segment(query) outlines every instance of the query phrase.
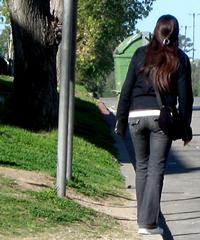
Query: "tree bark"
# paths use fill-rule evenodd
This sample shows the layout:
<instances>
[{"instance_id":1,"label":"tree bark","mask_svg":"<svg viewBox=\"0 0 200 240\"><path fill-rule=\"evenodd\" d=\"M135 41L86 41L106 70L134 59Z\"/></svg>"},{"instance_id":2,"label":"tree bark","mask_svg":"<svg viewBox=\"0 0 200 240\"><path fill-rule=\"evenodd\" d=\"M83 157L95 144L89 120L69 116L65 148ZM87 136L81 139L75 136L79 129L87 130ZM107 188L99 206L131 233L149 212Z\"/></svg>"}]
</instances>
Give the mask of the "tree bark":
<instances>
[{"instance_id":1,"label":"tree bark","mask_svg":"<svg viewBox=\"0 0 200 240\"><path fill-rule=\"evenodd\" d=\"M8 0L8 4L10 12L14 47L14 82L15 104L15 119L18 124L26 128L37 129L49 129L57 126L58 110L57 75L56 77L56 58L59 42L60 44L60 31L61 7L60 9L62 0L52 0L52 2L49 0Z\"/></svg>"}]
</instances>

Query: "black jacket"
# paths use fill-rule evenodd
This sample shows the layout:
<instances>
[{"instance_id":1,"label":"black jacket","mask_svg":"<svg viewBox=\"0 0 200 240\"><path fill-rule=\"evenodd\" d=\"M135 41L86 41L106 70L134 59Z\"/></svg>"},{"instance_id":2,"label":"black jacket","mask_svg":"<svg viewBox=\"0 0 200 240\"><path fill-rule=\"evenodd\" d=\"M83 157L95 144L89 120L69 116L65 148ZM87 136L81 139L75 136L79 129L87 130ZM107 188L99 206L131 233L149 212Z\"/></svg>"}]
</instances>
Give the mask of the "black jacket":
<instances>
[{"instance_id":1,"label":"black jacket","mask_svg":"<svg viewBox=\"0 0 200 240\"><path fill-rule=\"evenodd\" d=\"M158 109L159 107L157 101L155 92L150 80L148 78L140 69L144 66L145 52L148 47L144 46L137 49L131 60L126 78L122 88L118 105L116 117L119 125L118 126L122 125L126 128L125 124L127 124L128 120L128 115L130 110ZM191 67L189 59L187 55L179 48L180 65L177 71L174 75L173 79L174 83L174 91L170 94L161 94L162 101L164 105L171 106L176 106L178 101L178 107L181 118L185 125L189 126L191 122L193 99L192 87L191 80Z\"/></svg>"}]
</instances>

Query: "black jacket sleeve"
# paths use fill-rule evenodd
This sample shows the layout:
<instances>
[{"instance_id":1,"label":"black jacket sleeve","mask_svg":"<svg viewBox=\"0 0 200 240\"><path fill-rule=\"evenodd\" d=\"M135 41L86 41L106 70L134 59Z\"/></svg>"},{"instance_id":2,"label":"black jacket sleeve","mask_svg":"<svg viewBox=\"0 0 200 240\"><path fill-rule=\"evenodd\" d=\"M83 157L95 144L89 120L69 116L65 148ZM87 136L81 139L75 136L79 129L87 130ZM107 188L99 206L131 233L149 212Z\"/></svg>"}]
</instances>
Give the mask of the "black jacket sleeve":
<instances>
[{"instance_id":1,"label":"black jacket sleeve","mask_svg":"<svg viewBox=\"0 0 200 240\"><path fill-rule=\"evenodd\" d=\"M130 108L131 101L131 97L134 84L136 80L136 66L137 62L138 48L132 58L128 68L128 70L125 81L122 87L118 104L116 116L116 123L115 132L120 135L124 135L125 134L128 123L129 108Z\"/></svg>"},{"instance_id":2,"label":"black jacket sleeve","mask_svg":"<svg viewBox=\"0 0 200 240\"><path fill-rule=\"evenodd\" d=\"M188 56L184 53L181 59L180 69L177 82L178 98L178 103L179 113L184 126L183 130L185 134L183 140L191 140L192 136L192 132L190 127L192 115L193 99L192 83L191 76L191 65Z\"/></svg>"}]
</instances>

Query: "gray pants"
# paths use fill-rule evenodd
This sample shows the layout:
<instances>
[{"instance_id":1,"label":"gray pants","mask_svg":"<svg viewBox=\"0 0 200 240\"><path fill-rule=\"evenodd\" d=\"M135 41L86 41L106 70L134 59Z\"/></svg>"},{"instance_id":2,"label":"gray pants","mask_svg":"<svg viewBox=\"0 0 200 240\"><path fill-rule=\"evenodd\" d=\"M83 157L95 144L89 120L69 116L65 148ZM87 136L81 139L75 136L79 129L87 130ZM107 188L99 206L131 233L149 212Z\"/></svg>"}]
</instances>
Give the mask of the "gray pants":
<instances>
[{"instance_id":1,"label":"gray pants","mask_svg":"<svg viewBox=\"0 0 200 240\"><path fill-rule=\"evenodd\" d=\"M165 135L158 125L158 117L154 116L148 116L146 117L133 118L129 120L129 127L132 140L134 146L136 162L136 186L137 208L138 223L139 227L153 228L157 226L159 217L160 209L160 201L163 183L165 167L167 158L171 145L172 141Z\"/></svg>"}]
</instances>

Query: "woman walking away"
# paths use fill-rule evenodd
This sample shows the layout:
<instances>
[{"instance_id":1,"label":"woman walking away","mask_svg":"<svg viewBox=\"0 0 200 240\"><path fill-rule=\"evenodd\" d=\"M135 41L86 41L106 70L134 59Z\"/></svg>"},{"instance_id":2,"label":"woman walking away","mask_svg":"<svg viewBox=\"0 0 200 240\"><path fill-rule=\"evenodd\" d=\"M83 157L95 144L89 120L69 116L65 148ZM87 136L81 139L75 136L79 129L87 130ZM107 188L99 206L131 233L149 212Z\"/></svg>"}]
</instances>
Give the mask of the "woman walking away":
<instances>
[{"instance_id":1,"label":"woman walking away","mask_svg":"<svg viewBox=\"0 0 200 240\"><path fill-rule=\"evenodd\" d=\"M148 45L138 48L132 58L119 100L116 118L117 118L115 132L120 135L124 135L128 124L135 152L136 166L136 185L137 207L137 218L139 228L138 232L141 234L163 234L163 229L159 227L160 202L167 157L172 143L172 138L159 127L158 121L160 113L160 107L156 92L159 92L161 99L163 105L173 108L178 104L178 110L182 125L182 138L184 145L191 141L192 137L192 131L190 126L192 113L193 96L191 82L191 68L189 58L178 46L179 25L177 19L171 15L163 15L158 19L152 39Z\"/></svg>"}]
</instances>

